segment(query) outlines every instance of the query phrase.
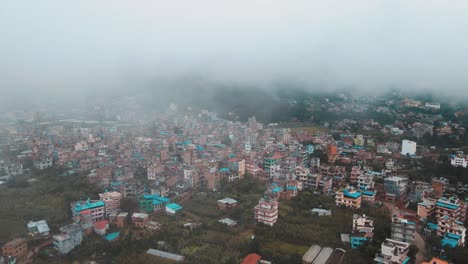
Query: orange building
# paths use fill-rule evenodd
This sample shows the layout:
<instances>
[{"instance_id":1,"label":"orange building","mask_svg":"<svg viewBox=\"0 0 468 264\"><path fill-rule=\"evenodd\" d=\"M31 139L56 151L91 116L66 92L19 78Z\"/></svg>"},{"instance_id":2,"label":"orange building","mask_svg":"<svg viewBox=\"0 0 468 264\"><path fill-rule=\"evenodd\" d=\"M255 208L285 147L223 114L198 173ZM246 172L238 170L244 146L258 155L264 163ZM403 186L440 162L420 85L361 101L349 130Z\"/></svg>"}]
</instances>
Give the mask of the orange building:
<instances>
[{"instance_id":1,"label":"orange building","mask_svg":"<svg viewBox=\"0 0 468 264\"><path fill-rule=\"evenodd\" d=\"M27 244L26 239L22 238L17 238L9 242L2 247L2 252L3 256L21 257L27 254Z\"/></svg>"}]
</instances>

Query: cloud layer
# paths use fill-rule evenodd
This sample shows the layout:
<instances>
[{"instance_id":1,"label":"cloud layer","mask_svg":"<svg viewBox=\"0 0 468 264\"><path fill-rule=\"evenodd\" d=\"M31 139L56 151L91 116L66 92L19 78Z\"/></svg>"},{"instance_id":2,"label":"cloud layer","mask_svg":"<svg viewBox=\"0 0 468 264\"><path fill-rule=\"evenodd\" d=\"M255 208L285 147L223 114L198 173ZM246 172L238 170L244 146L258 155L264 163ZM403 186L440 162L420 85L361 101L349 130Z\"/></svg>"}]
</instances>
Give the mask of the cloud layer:
<instances>
[{"instance_id":1,"label":"cloud layer","mask_svg":"<svg viewBox=\"0 0 468 264\"><path fill-rule=\"evenodd\" d=\"M211 81L243 84L267 87L276 81L292 81L302 83L307 89L322 89L350 87L367 91L377 91L397 86L403 89L447 92L468 95L468 15L468 1L402 1L363 0L359 1L265 1L247 0L232 1L200 0L196 1L128 0L34 1L12 0L3 3L0 12L0 73L0 89L4 94L58 96L77 96L98 90L127 89L159 79L175 79L195 75Z\"/></svg>"}]
</instances>

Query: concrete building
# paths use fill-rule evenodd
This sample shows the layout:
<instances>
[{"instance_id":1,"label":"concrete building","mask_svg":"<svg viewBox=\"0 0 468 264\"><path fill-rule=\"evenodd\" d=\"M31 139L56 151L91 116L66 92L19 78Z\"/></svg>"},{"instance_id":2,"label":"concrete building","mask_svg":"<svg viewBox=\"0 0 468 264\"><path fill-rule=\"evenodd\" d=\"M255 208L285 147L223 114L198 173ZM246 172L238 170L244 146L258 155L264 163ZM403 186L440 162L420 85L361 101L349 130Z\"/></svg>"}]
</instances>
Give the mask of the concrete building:
<instances>
[{"instance_id":1,"label":"concrete building","mask_svg":"<svg viewBox=\"0 0 468 264\"><path fill-rule=\"evenodd\" d=\"M416 231L416 223L394 216L392 217L391 234L391 239L398 241L409 243L413 243L414 239L414 235Z\"/></svg>"},{"instance_id":2,"label":"concrete building","mask_svg":"<svg viewBox=\"0 0 468 264\"><path fill-rule=\"evenodd\" d=\"M404 140L402 141L402 145L401 154L403 155L407 155L412 156L416 155L416 153L417 143L413 141L408 140Z\"/></svg>"},{"instance_id":3,"label":"concrete building","mask_svg":"<svg viewBox=\"0 0 468 264\"><path fill-rule=\"evenodd\" d=\"M376 255L375 260L374 258L375 263L384 264L404 264L408 263L410 259L407 256L409 249L409 243L402 242L390 239L387 238L381 245L381 252Z\"/></svg>"},{"instance_id":4,"label":"concrete building","mask_svg":"<svg viewBox=\"0 0 468 264\"><path fill-rule=\"evenodd\" d=\"M422 202L418 203L417 212L417 214L419 217L427 219L427 218L435 213L435 205L437 201L436 199L430 198L424 198Z\"/></svg>"},{"instance_id":5,"label":"concrete building","mask_svg":"<svg viewBox=\"0 0 468 264\"><path fill-rule=\"evenodd\" d=\"M357 209L361 207L362 197L362 193L357 191L352 187L348 187L340 190L335 193L335 202L337 206L345 206L350 208Z\"/></svg>"},{"instance_id":6,"label":"concrete building","mask_svg":"<svg viewBox=\"0 0 468 264\"><path fill-rule=\"evenodd\" d=\"M374 176L366 174L362 174L357 177L357 185L358 189L363 190L363 191L370 190L374 188L374 182L373 180Z\"/></svg>"},{"instance_id":7,"label":"concrete building","mask_svg":"<svg viewBox=\"0 0 468 264\"><path fill-rule=\"evenodd\" d=\"M365 215L361 215L355 214L353 216L353 231L350 237L350 242L351 248L355 249L360 247L366 242L373 239L373 232L374 228L373 223L373 219L370 218Z\"/></svg>"},{"instance_id":8,"label":"concrete building","mask_svg":"<svg viewBox=\"0 0 468 264\"><path fill-rule=\"evenodd\" d=\"M437 231L437 235L445 239L446 244L450 245L454 244L460 246L464 246L465 244L466 233L466 229L463 223L459 221L452 217L447 216L443 216L438 218ZM456 243L452 243L451 239L457 242Z\"/></svg>"},{"instance_id":9,"label":"concrete building","mask_svg":"<svg viewBox=\"0 0 468 264\"><path fill-rule=\"evenodd\" d=\"M245 175L246 171L246 164L245 159L238 159L234 157L228 160L228 168L233 172L237 173L240 179L243 179Z\"/></svg>"},{"instance_id":10,"label":"concrete building","mask_svg":"<svg viewBox=\"0 0 468 264\"><path fill-rule=\"evenodd\" d=\"M435 213L436 219L439 219L440 217L447 216L455 219L459 221L464 222L466 217L466 204L461 201L458 197L454 196L450 196L452 197L440 197L435 204Z\"/></svg>"},{"instance_id":11,"label":"concrete building","mask_svg":"<svg viewBox=\"0 0 468 264\"><path fill-rule=\"evenodd\" d=\"M238 206L238 202L235 200L231 198L225 198L217 201L218 203L218 209L224 210L237 207Z\"/></svg>"},{"instance_id":12,"label":"concrete building","mask_svg":"<svg viewBox=\"0 0 468 264\"><path fill-rule=\"evenodd\" d=\"M114 191L111 192L107 191L103 192L105 193L99 194L99 196L101 201L104 202L105 206L105 214L107 218L111 213L116 213L120 212L120 202L122 198L122 194L118 192Z\"/></svg>"},{"instance_id":13,"label":"concrete building","mask_svg":"<svg viewBox=\"0 0 468 264\"><path fill-rule=\"evenodd\" d=\"M44 220L40 220L40 221L33 222L35 221L30 221L27 225L29 235L30 235L35 238L44 238L49 236L50 234L50 229L46 221Z\"/></svg>"},{"instance_id":14,"label":"concrete building","mask_svg":"<svg viewBox=\"0 0 468 264\"><path fill-rule=\"evenodd\" d=\"M452 166L456 167L460 167L467 168L468 166L468 161L466 158L466 157L462 151L459 151L455 154L457 155L452 156L450 161Z\"/></svg>"},{"instance_id":15,"label":"concrete building","mask_svg":"<svg viewBox=\"0 0 468 264\"><path fill-rule=\"evenodd\" d=\"M53 236L53 243L56 249L62 254L66 254L72 250L72 249L81 244L83 237L82 226L77 223L73 223L71 224L60 228L60 234Z\"/></svg>"},{"instance_id":16,"label":"concrete building","mask_svg":"<svg viewBox=\"0 0 468 264\"><path fill-rule=\"evenodd\" d=\"M271 226L273 226L276 222L278 218L278 202L274 200L263 198L261 198L258 205L254 207L254 218L256 222L258 222Z\"/></svg>"},{"instance_id":17,"label":"concrete building","mask_svg":"<svg viewBox=\"0 0 468 264\"><path fill-rule=\"evenodd\" d=\"M9 256L18 258L26 255L28 250L27 246L27 242L25 238L17 238L2 246L2 255L7 257Z\"/></svg>"},{"instance_id":18,"label":"concrete building","mask_svg":"<svg viewBox=\"0 0 468 264\"><path fill-rule=\"evenodd\" d=\"M103 220L105 217L105 204L103 201L99 200L92 200L88 199L87 201L81 201L74 203L72 203L72 212L73 216L78 216L83 211L85 211L89 210L92 222L97 222L95 221Z\"/></svg>"},{"instance_id":19,"label":"concrete building","mask_svg":"<svg viewBox=\"0 0 468 264\"><path fill-rule=\"evenodd\" d=\"M408 185L408 179L403 177L397 176L393 176L386 178L384 181L384 189L387 197L388 196L389 196L393 199L398 199L406 197Z\"/></svg>"},{"instance_id":20,"label":"concrete building","mask_svg":"<svg viewBox=\"0 0 468 264\"><path fill-rule=\"evenodd\" d=\"M39 170L43 170L49 168L53 166L53 163L52 158L43 158L40 160L38 160L34 162L34 164L35 168Z\"/></svg>"},{"instance_id":21,"label":"concrete building","mask_svg":"<svg viewBox=\"0 0 468 264\"><path fill-rule=\"evenodd\" d=\"M178 204L174 203L170 203L165 206L166 210L166 214L170 215L174 215L178 213L182 210L182 206L181 206Z\"/></svg>"},{"instance_id":22,"label":"concrete building","mask_svg":"<svg viewBox=\"0 0 468 264\"><path fill-rule=\"evenodd\" d=\"M362 203L371 204L371 205L375 203L376 193L373 191L369 191L367 190L362 192Z\"/></svg>"},{"instance_id":23,"label":"concrete building","mask_svg":"<svg viewBox=\"0 0 468 264\"><path fill-rule=\"evenodd\" d=\"M355 184L358 182L358 178L364 174L364 173L359 166L353 166L350 174L349 181L350 183L354 185Z\"/></svg>"}]
</instances>

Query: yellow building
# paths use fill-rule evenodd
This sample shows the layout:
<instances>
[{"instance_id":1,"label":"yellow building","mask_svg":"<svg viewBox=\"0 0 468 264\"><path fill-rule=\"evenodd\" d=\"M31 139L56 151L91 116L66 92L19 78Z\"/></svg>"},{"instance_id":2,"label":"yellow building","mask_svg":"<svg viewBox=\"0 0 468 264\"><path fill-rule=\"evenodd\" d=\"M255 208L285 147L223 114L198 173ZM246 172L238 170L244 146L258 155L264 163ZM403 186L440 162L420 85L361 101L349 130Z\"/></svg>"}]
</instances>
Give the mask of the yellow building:
<instances>
[{"instance_id":1,"label":"yellow building","mask_svg":"<svg viewBox=\"0 0 468 264\"><path fill-rule=\"evenodd\" d=\"M357 191L352 187L347 187L336 192L335 201L336 205L339 206L344 206L357 209L361 207L362 197L362 193Z\"/></svg>"}]
</instances>

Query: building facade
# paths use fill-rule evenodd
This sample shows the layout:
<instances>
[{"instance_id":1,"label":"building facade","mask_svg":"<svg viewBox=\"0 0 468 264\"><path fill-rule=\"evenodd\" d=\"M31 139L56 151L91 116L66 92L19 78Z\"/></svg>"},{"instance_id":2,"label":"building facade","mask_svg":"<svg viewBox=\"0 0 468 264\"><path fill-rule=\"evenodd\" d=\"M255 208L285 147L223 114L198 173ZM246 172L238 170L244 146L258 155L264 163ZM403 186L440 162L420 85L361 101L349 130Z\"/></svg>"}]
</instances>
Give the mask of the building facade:
<instances>
[{"instance_id":1,"label":"building facade","mask_svg":"<svg viewBox=\"0 0 468 264\"><path fill-rule=\"evenodd\" d=\"M278 202L274 200L269 199L261 198L258 205L254 208L254 218L256 222L258 222L271 226L273 226L276 222L278 218Z\"/></svg>"},{"instance_id":2,"label":"building facade","mask_svg":"<svg viewBox=\"0 0 468 264\"><path fill-rule=\"evenodd\" d=\"M120 202L122 198L122 194L118 192L114 191L110 192L107 191L102 194L99 194L100 200L104 202L105 206L105 214L107 218L111 213L116 213L120 212Z\"/></svg>"},{"instance_id":3,"label":"building facade","mask_svg":"<svg viewBox=\"0 0 468 264\"><path fill-rule=\"evenodd\" d=\"M335 195L335 202L337 206L345 206L351 208L357 209L361 207L362 199L362 193L357 191L352 187L347 187L349 188L342 189L336 192Z\"/></svg>"}]
</instances>

